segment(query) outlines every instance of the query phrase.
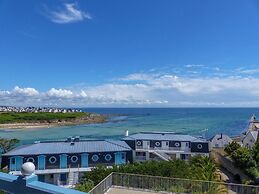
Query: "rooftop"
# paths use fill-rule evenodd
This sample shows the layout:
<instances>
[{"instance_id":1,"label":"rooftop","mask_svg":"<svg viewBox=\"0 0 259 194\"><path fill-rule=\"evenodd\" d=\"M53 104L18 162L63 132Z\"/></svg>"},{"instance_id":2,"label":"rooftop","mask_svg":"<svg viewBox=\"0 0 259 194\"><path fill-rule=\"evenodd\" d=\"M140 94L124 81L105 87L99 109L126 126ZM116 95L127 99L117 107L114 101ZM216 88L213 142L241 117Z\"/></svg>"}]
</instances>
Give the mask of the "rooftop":
<instances>
[{"instance_id":1,"label":"rooftop","mask_svg":"<svg viewBox=\"0 0 259 194\"><path fill-rule=\"evenodd\" d=\"M205 142L206 140L201 138L195 137L190 135L174 133L175 132L141 132L136 134L130 135L128 137L122 138L125 140L133 140L131 139L138 140L138 139L145 140L158 140L175 141L181 141L198 142Z\"/></svg>"},{"instance_id":2,"label":"rooftop","mask_svg":"<svg viewBox=\"0 0 259 194\"><path fill-rule=\"evenodd\" d=\"M77 153L83 153L88 152L86 153L97 152L105 152L130 151L131 149L124 141L108 140L81 140L77 142L64 141L42 142L37 142L33 144L26 145L20 146L4 154L4 156L17 155L30 155L51 154L57 154L64 153L62 154Z\"/></svg>"}]
</instances>

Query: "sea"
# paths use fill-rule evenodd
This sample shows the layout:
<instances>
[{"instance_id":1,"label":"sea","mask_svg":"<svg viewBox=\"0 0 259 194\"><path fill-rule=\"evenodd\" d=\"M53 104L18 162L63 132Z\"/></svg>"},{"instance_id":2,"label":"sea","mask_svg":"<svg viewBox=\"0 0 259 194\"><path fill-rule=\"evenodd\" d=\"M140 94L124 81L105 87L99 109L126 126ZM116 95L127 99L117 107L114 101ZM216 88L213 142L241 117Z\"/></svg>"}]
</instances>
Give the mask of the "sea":
<instances>
[{"instance_id":1,"label":"sea","mask_svg":"<svg viewBox=\"0 0 259 194\"><path fill-rule=\"evenodd\" d=\"M84 108L83 111L104 114L108 115L108 122L101 124L94 124L71 126L67 126L37 129L26 129L22 130L12 129L6 129L0 130L0 137L5 138L16 138L20 140L22 145L23 144L31 143L35 141L64 139L70 136L78 136L89 139L120 139L125 135L125 131L128 130L130 135L131 134L144 131L148 132L153 131L167 131L205 137L205 138L210 139L213 135L223 133L232 137L240 135L245 129L252 115L256 113L259 117L259 108Z\"/></svg>"}]
</instances>

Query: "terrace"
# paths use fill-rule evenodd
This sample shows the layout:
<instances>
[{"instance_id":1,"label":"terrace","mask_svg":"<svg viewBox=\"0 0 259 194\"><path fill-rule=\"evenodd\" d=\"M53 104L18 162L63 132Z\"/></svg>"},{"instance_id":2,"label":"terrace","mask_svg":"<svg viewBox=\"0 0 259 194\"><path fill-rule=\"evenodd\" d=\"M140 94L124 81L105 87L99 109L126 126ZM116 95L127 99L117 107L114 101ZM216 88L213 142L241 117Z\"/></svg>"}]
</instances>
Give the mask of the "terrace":
<instances>
[{"instance_id":1,"label":"terrace","mask_svg":"<svg viewBox=\"0 0 259 194\"><path fill-rule=\"evenodd\" d=\"M130 174L116 173L112 173L108 176L94 188L88 194L105 194L103 193L112 194L116 194L120 193L129 194L150 194L160 192L164 193L168 193L175 194L173 193L189 194L193 193L198 194L202 194L206 193L211 194L259 194L259 187L255 186L239 184L226 183L222 182L216 182L196 180L173 178L161 177L144 175Z\"/></svg>"},{"instance_id":2,"label":"terrace","mask_svg":"<svg viewBox=\"0 0 259 194\"><path fill-rule=\"evenodd\" d=\"M35 166L31 163L27 163L23 164L22 169L22 176L15 176L13 175L0 172L0 191L3 191L12 194L21 194L21 193L25 194L29 193L38 194L83 194L83 192L56 186L51 184L44 183L39 181L37 175L34 174Z\"/></svg>"}]
</instances>

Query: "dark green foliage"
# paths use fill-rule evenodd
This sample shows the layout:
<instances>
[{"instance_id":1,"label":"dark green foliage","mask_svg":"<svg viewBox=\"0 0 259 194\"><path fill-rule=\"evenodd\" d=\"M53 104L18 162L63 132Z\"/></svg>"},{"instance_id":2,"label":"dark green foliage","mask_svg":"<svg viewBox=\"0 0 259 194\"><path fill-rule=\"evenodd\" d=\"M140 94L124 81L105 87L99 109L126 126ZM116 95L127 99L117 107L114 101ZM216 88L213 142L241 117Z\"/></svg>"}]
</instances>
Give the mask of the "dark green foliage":
<instances>
[{"instance_id":1,"label":"dark green foliage","mask_svg":"<svg viewBox=\"0 0 259 194\"><path fill-rule=\"evenodd\" d=\"M94 185L98 184L100 182L111 173L113 172L126 173L135 174L148 175L166 177L192 179L207 180L211 181L216 179L216 167L212 160L207 157L198 156L193 158L188 162L182 160L164 161L149 161L141 163L136 163L119 166L113 166L113 168L107 168L103 166L99 166L93 169L92 171L85 173L84 177L81 184L83 184L88 181L93 181Z\"/></svg>"},{"instance_id":2,"label":"dark green foliage","mask_svg":"<svg viewBox=\"0 0 259 194\"><path fill-rule=\"evenodd\" d=\"M74 119L89 115L89 113L78 112L72 113L51 113L47 112L33 113L24 112L20 113L16 113L12 112L14 113L0 113L0 124L13 123L35 122L43 122L57 120L65 120Z\"/></svg>"},{"instance_id":3,"label":"dark green foliage","mask_svg":"<svg viewBox=\"0 0 259 194\"><path fill-rule=\"evenodd\" d=\"M259 142L256 142L252 149L247 149L249 148L242 147L238 144L235 142L230 143L225 149L226 152L230 157L233 161L236 166L242 170L248 175L253 178L255 178L259 176Z\"/></svg>"},{"instance_id":4,"label":"dark green foliage","mask_svg":"<svg viewBox=\"0 0 259 194\"><path fill-rule=\"evenodd\" d=\"M238 142L233 141L232 143L228 144L226 148L224 150L228 155L232 154L232 153L241 147L240 144L236 143Z\"/></svg>"},{"instance_id":5,"label":"dark green foliage","mask_svg":"<svg viewBox=\"0 0 259 194\"><path fill-rule=\"evenodd\" d=\"M89 192L94 186L94 185L93 181L90 180L86 181L88 180L85 181L81 183L76 185L75 188L77 190L84 192Z\"/></svg>"},{"instance_id":6,"label":"dark green foliage","mask_svg":"<svg viewBox=\"0 0 259 194\"><path fill-rule=\"evenodd\" d=\"M19 140L17 139L10 139L0 138L0 153L2 154L7 152L14 148L19 142Z\"/></svg>"}]
</instances>

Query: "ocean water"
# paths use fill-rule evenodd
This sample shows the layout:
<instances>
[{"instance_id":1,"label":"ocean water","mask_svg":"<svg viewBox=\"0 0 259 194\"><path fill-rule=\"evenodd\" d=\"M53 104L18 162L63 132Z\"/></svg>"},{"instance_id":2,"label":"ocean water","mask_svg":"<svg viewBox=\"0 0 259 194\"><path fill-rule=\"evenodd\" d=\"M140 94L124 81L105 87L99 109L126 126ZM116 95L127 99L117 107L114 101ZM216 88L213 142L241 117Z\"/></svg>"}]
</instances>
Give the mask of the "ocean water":
<instances>
[{"instance_id":1,"label":"ocean water","mask_svg":"<svg viewBox=\"0 0 259 194\"><path fill-rule=\"evenodd\" d=\"M22 143L30 143L39 140L49 140L66 138L69 136L81 136L85 138L96 139L118 139L124 136L125 130L129 130L129 134L144 131L169 131L182 133L186 133L199 136L203 136L209 138L218 133L223 133L232 136L240 135L244 130L253 112L259 116L259 108L88 108L83 111L107 114L111 116L108 122L103 124L96 124L49 128L37 129L15 130L0 130L0 137L9 138L16 138L20 139ZM205 133L204 129L209 129Z\"/></svg>"}]
</instances>

